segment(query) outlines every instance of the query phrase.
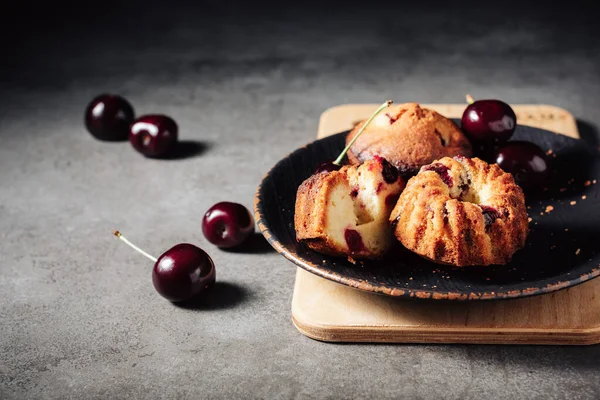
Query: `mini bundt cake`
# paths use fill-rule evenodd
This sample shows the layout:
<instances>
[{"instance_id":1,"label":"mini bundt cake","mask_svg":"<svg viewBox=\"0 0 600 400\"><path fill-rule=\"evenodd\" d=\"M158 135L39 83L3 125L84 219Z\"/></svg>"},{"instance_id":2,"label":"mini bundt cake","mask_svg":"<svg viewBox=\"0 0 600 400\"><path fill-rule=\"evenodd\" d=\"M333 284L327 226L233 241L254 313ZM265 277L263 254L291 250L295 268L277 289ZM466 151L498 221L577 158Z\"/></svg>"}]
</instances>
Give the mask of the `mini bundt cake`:
<instances>
[{"instance_id":1,"label":"mini bundt cake","mask_svg":"<svg viewBox=\"0 0 600 400\"><path fill-rule=\"evenodd\" d=\"M380 259L392 246L395 241L389 221L389 215L405 185L404 181L399 175L397 169L384 159L376 157L358 166L344 166L338 171L316 173L304 181L298 188L295 207L295 228L298 241L304 242L312 249L325 254L337 256L347 256L357 259Z\"/></svg>"},{"instance_id":2,"label":"mini bundt cake","mask_svg":"<svg viewBox=\"0 0 600 400\"><path fill-rule=\"evenodd\" d=\"M367 160L372 159L374 155L379 155L397 167L403 177L409 177L417 173L420 167L447 156L452 157L458 155L472 157L472 148L468 139L453 121L432 110L422 107L416 103L406 103L389 107L385 112L380 114L365 128L365 132L357 139L348 152L348 158L351 164L359 164ZM362 121L346 136L347 145L359 131L366 121Z\"/></svg>"},{"instance_id":3,"label":"mini bundt cake","mask_svg":"<svg viewBox=\"0 0 600 400\"><path fill-rule=\"evenodd\" d=\"M528 233L528 218L523 191L515 182L511 174L505 172L496 164L489 164L477 158L453 157L445 157L421 168L418 174L409 180L390 216L396 238L408 249L434 262L459 266L503 264L509 262L514 253L524 246Z\"/></svg>"}]
</instances>

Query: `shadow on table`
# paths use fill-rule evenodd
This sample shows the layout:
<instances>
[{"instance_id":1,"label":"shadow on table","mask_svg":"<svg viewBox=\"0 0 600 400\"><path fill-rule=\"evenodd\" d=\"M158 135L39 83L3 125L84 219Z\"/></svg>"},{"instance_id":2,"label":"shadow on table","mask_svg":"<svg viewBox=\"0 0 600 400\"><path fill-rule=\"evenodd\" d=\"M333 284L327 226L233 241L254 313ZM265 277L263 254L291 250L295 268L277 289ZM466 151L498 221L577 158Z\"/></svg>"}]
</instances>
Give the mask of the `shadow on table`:
<instances>
[{"instance_id":1,"label":"shadow on table","mask_svg":"<svg viewBox=\"0 0 600 400\"><path fill-rule=\"evenodd\" d=\"M190 158L198 156L211 149L213 145L208 142L197 141L191 140L182 140L177 142L176 146L163 158L166 160L177 160Z\"/></svg>"},{"instance_id":2,"label":"shadow on table","mask_svg":"<svg viewBox=\"0 0 600 400\"><path fill-rule=\"evenodd\" d=\"M261 233L256 232L251 236L242 244L233 248L224 248L221 250L232 253L255 254L264 254L276 251L271 246L267 241Z\"/></svg>"},{"instance_id":3,"label":"shadow on table","mask_svg":"<svg viewBox=\"0 0 600 400\"><path fill-rule=\"evenodd\" d=\"M451 356L465 353L471 361L491 359L516 371L521 370L533 371L548 370L554 370L560 373L570 370L585 374L587 372L600 370L600 345L578 346L519 345L472 345L446 346L440 345L441 352Z\"/></svg>"},{"instance_id":4,"label":"shadow on table","mask_svg":"<svg viewBox=\"0 0 600 400\"><path fill-rule=\"evenodd\" d=\"M191 300L179 303L173 303L178 307L191 310L200 311L204 311L230 309L240 304L248 298L250 294L244 287L228 282L216 282L213 288L212 288L206 293L198 297Z\"/></svg>"},{"instance_id":5,"label":"shadow on table","mask_svg":"<svg viewBox=\"0 0 600 400\"><path fill-rule=\"evenodd\" d=\"M329 345L349 347L360 346L371 346L386 347L392 355L395 348L400 353L416 349L426 349L437 354L439 360L467 358L473 364L484 362L489 365L496 364L505 366L516 372L526 370L530 372L544 370L555 370L559 372L563 372L568 370L583 373L596 371L600 370L600 345L541 345L499 344L490 345L480 344L397 344L375 343L368 344L364 343L324 343Z\"/></svg>"}]
</instances>

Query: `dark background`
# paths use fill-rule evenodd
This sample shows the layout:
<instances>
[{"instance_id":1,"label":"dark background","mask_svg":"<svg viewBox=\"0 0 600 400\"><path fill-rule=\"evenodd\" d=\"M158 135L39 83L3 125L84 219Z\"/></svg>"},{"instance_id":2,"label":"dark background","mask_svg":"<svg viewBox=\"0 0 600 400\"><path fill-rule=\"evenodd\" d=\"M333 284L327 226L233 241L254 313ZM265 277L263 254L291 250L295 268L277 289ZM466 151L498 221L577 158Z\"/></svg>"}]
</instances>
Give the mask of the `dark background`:
<instances>
[{"instance_id":1,"label":"dark background","mask_svg":"<svg viewBox=\"0 0 600 400\"><path fill-rule=\"evenodd\" d=\"M599 7L583 1L555 2L496 1L360 2L327 0L321 1L150 1L55 2L12 2L4 6L1 25L3 50L0 81L2 88L10 90L65 91L97 89L107 91L119 89L127 96L134 90L123 83L135 73L139 86L236 78L256 74L268 76L275 70L282 72L281 89L294 93L293 83L307 87L319 85L322 80L331 80L344 95L329 104L347 101L378 101L388 95L400 99L398 90L419 85L424 93L415 98L413 89L409 98L425 102L462 102L462 92L473 92L478 85L486 85L475 97L497 96L508 102L536 103L542 100L578 112L580 119L588 119L597 105L596 96L584 96L598 89L600 48L597 19ZM584 126L584 139L594 142L592 127ZM379 94L375 97L354 88L365 85Z\"/></svg>"},{"instance_id":2,"label":"dark background","mask_svg":"<svg viewBox=\"0 0 600 400\"><path fill-rule=\"evenodd\" d=\"M599 145L600 107L600 40L597 9L580 2L439 2L245 1L27 2L3 3L0 18L0 330L0 397L5 398L204 398L353 398L600 398L600 347L330 345L304 338L291 324L289 310L296 268L261 244L252 254L221 252L206 242L199 230L202 213L218 200L239 201L251 209L254 192L264 173L284 155L314 138L320 113L329 107L347 102L378 103L390 98L396 102L463 103L465 93L517 103L546 103L566 108L576 116L583 139L592 146ZM179 123L181 138L201 144L202 151L174 161L145 160L125 144L96 142L83 128L83 109L92 98L102 92L119 93L130 100L139 114L153 112L169 113ZM145 260L117 242L109 233L117 227L153 254L185 240L205 248L217 264L218 296L195 310L176 308L154 293Z\"/></svg>"}]
</instances>

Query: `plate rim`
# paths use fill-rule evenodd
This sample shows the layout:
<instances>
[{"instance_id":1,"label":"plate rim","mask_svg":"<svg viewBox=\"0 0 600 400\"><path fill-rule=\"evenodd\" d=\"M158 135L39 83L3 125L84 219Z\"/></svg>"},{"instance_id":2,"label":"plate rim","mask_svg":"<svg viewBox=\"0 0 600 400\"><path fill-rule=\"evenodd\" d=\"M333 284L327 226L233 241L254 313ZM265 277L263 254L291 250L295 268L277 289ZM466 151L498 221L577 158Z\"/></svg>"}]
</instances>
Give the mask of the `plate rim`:
<instances>
[{"instance_id":1,"label":"plate rim","mask_svg":"<svg viewBox=\"0 0 600 400\"><path fill-rule=\"evenodd\" d=\"M335 134L313 140L292 151L277 161L262 178L255 192L253 208L255 220L260 231L267 241L278 253L298 267L323 278L362 291L398 298L415 298L420 299L466 301L479 300L500 300L530 297L549 293L573 287L600 276L600 266L592 268L590 272L582 274L570 280L560 281L541 287L509 290L505 292L474 292L466 293L426 289L420 290L392 288L384 285L376 286L366 281L351 279L339 274L325 271L318 266L303 259L279 242L265 223L265 216L261 195L263 186L274 170L295 154L301 152L306 148L319 142L337 136L347 134L347 130ZM521 125L527 128L554 134L554 132L539 128ZM568 138L572 140L578 139Z\"/></svg>"}]
</instances>

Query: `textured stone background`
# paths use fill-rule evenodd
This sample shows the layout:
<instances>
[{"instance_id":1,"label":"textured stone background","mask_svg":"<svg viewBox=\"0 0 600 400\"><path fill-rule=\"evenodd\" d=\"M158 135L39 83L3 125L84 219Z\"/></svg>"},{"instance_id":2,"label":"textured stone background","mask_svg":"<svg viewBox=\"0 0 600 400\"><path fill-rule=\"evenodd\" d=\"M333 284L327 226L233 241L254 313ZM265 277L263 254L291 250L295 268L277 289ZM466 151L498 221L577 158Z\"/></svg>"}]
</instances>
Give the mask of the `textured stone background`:
<instances>
[{"instance_id":1,"label":"textured stone background","mask_svg":"<svg viewBox=\"0 0 600 400\"><path fill-rule=\"evenodd\" d=\"M558 8L497 1L483 8L476 2L448 7L439 2L404 6L401 2L358 7L346 2L265 3L236 1L206 2L149 1L123 4L108 1L101 3L12 4L2 15L0 82L0 398L395 398L500 399L523 398L600 398L600 347L369 345L333 345L313 341L299 334L290 322L290 305L295 269L256 237L252 253L223 252L206 242L199 227L204 211L216 201L233 200L251 207L255 188L265 172L282 156L314 138L319 115L324 109L341 103L395 101L462 102L465 93L519 103L549 103L569 109L579 119L584 140L597 147L600 122L600 47L596 12L571 1ZM96 142L83 128L83 111L88 101L101 91L124 94L139 113L164 112L176 118L188 149L175 160L147 160L126 144ZM156 294L150 281L151 263L114 239L109 232L116 228L156 255L180 241L190 241L208 250L217 265L218 294L196 308L176 308Z\"/></svg>"}]
</instances>

